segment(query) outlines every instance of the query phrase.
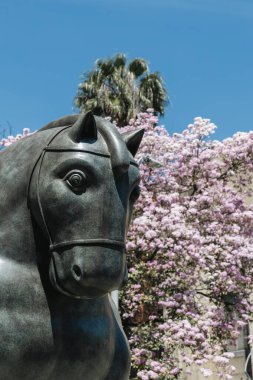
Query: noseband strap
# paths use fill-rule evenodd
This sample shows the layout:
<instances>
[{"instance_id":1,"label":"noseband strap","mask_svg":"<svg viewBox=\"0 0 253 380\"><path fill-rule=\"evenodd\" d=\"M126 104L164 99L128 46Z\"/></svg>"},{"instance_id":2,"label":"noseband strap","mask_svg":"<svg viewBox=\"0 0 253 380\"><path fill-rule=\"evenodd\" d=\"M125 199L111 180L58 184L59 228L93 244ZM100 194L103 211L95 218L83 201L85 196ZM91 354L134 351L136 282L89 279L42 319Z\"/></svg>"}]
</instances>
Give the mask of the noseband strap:
<instances>
[{"instance_id":1,"label":"noseband strap","mask_svg":"<svg viewBox=\"0 0 253 380\"><path fill-rule=\"evenodd\" d=\"M125 248L125 244L123 241L108 239L79 239L75 240L67 241L59 243L51 244L49 248L50 251L54 251L56 249L62 248L62 247L83 245L87 246L98 245L104 246L102 245L113 246L118 246L124 248Z\"/></svg>"}]
</instances>

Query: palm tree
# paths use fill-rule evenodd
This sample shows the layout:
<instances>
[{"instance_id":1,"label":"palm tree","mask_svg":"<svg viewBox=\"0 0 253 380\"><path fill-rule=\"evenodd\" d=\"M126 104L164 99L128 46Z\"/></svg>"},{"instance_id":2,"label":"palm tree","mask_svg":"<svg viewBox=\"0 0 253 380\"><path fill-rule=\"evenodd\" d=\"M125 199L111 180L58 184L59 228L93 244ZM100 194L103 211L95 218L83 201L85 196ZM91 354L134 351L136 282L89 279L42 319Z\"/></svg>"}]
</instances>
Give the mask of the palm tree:
<instances>
[{"instance_id":1,"label":"palm tree","mask_svg":"<svg viewBox=\"0 0 253 380\"><path fill-rule=\"evenodd\" d=\"M150 74L147 62L142 58L136 58L128 63L125 55L119 52L115 57L107 59L100 59L95 62L95 68L91 71L84 74L83 80L80 84L75 99L75 105L79 108L81 112L93 111L95 115L107 116L111 116L113 120L116 120L119 126L124 126L140 112L146 111L149 108L153 108L156 115L164 115L164 112L168 97L160 74L157 72Z\"/></svg>"}]
</instances>

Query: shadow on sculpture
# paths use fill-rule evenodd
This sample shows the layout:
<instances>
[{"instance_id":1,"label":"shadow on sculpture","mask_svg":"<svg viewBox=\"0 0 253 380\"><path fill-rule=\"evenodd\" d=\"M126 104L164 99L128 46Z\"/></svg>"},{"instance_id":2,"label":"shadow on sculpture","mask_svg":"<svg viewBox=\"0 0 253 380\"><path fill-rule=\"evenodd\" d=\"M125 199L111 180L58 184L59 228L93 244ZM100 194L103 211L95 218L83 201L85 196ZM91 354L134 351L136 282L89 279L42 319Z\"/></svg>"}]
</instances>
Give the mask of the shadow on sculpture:
<instances>
[{"instance_id":1,"label":"shadow on sculpture","mask_svg":"<svg viewBox=\"0 0 253 380\"><path fill-rule=\"evenodd\" d=\"M111 291L120 288L127 274L125 254L125 237L134 201L138 196L139 170L133 157L138 149L143 133L143 129L121 135L110 122L89 113L85 115L75 115L63 118L49 124L34 134L14 144L0 154L1 197L0 208L1 222L0 289L1 297L0 320L0 378L7 380L125 380L129 379L130 357L128 343L122 329L118 313L109 295Z\"/></svg>"}]
</instances>

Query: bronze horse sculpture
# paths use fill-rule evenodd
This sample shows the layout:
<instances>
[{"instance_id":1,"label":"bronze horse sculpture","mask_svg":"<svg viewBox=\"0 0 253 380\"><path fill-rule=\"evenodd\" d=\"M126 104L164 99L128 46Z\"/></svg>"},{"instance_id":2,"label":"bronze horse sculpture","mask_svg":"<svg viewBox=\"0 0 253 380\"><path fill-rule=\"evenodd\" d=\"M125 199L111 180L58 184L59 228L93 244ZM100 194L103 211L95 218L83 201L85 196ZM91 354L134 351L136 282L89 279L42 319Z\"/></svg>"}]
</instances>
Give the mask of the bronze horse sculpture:
<instances>
[{"instance_id":1,"label":"bronze horse sculpture","mask_svg":"<svg viewBox=\"0 0 253 380\"><path fill-rule=\"evenodd\" d=\"M1 243L0 264L0 291L1 297L0 320L0 380L129 380L130 360L129 347L121 325L119 315L110 296L110 292L120 288L126 277L125 238L134 202L138 196L139 172L134 156L142 139L143 131L139 130L121 135L114 125L104 119L89 114L62 118L49 124L37 132L0 152L1 200L0 239Z\"/></svg>"}]
</instances>

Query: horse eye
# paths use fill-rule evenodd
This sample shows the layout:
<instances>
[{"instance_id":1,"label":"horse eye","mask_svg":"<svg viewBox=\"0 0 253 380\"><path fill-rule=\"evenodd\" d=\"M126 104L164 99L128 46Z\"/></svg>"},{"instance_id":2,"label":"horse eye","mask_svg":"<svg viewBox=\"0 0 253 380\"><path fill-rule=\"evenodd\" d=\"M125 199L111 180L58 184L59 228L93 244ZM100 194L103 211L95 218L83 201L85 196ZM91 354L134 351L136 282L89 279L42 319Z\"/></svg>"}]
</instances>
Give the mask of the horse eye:
<instances>
[{"instance_id":1,"label":"horse eye","mask_svg":"<svg viewBox=\"0 0 253 380\"><path fill-rule=\"evenodd\" d=\"M139 199L140 194L141 190L140 192L140 188L139 186L135 186L130 195L130 200L133 202L137 201L138 197Z\"/></svg>"},{"instance_id":2,"label":"horse eye","mask_svg":"<svg viewBox=\"0 0 253 380\"><path fill-rule=\"evenodd\" d=\"M75 190L85 190L86 188L86 177L84 173L80 172L70 172L65 178L65 179L69 186L73 188Z\"/></svg>"}]
</instances>

